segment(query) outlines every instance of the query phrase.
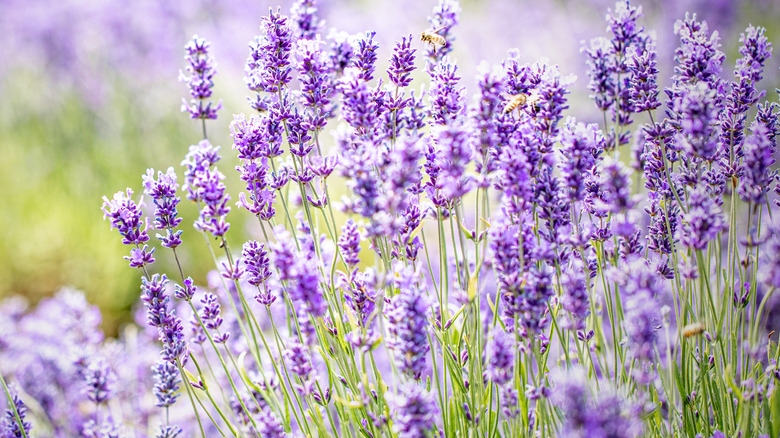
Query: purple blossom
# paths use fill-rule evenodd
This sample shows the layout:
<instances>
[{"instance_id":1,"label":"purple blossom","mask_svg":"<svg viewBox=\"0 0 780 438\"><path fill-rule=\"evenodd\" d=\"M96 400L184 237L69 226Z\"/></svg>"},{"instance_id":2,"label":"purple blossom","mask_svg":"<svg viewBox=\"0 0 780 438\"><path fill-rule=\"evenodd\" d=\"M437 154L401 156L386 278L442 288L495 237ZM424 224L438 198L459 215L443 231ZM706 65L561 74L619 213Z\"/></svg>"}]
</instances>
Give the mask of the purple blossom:
<instances>
[{"instance_id":1,"label":"purple blossom","mask_svg":"<svg viewBox=\"0 0 780 438\"><path fill-rule=\"evenodd\" d=\"M290 9L290 18L296 25L295 37L308 40L312 40L316 38L320 30L324 25L324 20L317 19L317 0L297 0Z\"/></svg>"},{"instance_id":2,"label":"purple blossom","mask_svg":"<svg viewBox=\"0 0 780 438\"><path fill-rule=\"evenodd\" d=\"M15 438L30 437L31 424L26 421L27 408L12 385L11 390L13 407L5 410L5 414L0 425L0 435L4 437Z\"/></svg>"},{"instance_id":3,"label":"purple blossom","mask_svg":"<svg viewBox=\"0 0 780 438\"><path fill-rule=\"evenodd\" d=\"M426 50L426 57L430 58L433 64L437 64L447 55L452 51L452 44L455 39L452 33L453 27L457 24L461 10L458 0L439 0L428 19L430 26L429 31L433 32L442 37L446 43L440 47L429 46Z\"/></svg>"},{"instance_id":4,"label":"purple blossom","mask_svg":"<svg viewBox=\"0 0 780 438\"><path fill-rule=\"evenodd\" d=\"M187 66L184 72L180 72L179 80L187 83L192 100L188 103L184 98L182 102L181 112L188 111L193 119L216 119L218 110L222 109L221 101L215 105L210 101L206 101L212 96L213 78L216 73L216 64L213 57L209 52L210 43L196 35L185 47Z\"/></svg>"},{"instance_id":5,"label":"purple blossom","mask_svg":"<svg viewBox=\"0 0 780 438\"><path fill-rule=\"evenodd\" d=\"M376 33L377 32L367 32L357 39L357 49L352 59L354 67L358 69L359 72L358 77L367 82L373 79L373 73L375 69L375 64L377 57L376 52L379 46L373 39Z\"/></svg>"},{"instance_id":6,"label":"purple blossom","mask_svg":"<svg viewBox=\"0 0 780 438\"><path fill-rule=\"evenodd\" d=\"M248 282L253 285L259 286L265 282L271 276L270 261L265 245L256 241L250 240L245 243L242 248L241 259L245 267L245 272L248 278Z\"/></svg>"},{"instance_id":7,"label":"purple blossom","mask_svg":"<svg viewBox=\"0 0 780 438\"><path fill-rule=\"evenodd\" d=\"M270 438L284 438L287 436L279 420L272 410L268 407L265 407L258 413L256 421L257 427L256 431L259 436Z\"/></svg>"},{"instance_id":8,"label":"purple blossom","mask_svg":"<svg viewBox=\"0 0 780 438\"><path fill-rule=\"evenodd\" d=\"M751 127L751 135L746 139L744 147L744 157L742 161L740 172L741 176L738 194L743 201L758 204L764 203L771 183L775 178L777 171L771 169L775 162L773 155L776 149L773 145L767 128L762 123L754 123Z\"/></svg>"},{"instance_id":9,"label":"purple blossom","mask_svg":"<svg viewBox=\"0 0 780 438\"><path fill-rule=\"evenodd\" d=\"M561 278L562 294L560 301L561 307L569 313L564 318L562 324L565 328L572 330L585 330L585 319L590 313L590 308L587 281L581 262L575 262L569 269L565 270Z\"/></svg>"},{"instance_id":10,"label":"purple blossom","mask_svg":"<svg viewBox=\"0 0 780 438\"><path fill-rule=\"evenodd\" d=\"M438 147L441 170L438 176L437 186L441 191L441 195L451 202L455 202L470 191L472 184L471 178L466 175L467 166L471 160L474 146L474 139L469 128L465 126L457 127L449 125L433 130L432 135Z\"/></svg>"},{"instance_id":11,"label":"purple blossom","mask_svg":"<svg viewBox=\"0 0 780 438\"><path fill-rule=\"evenodd\" d=\"M179 372L175 365L166 361L159 361L151 367L153 374L154 383L153 392L157 399L156 406L161 407L168 407L173 405L179 397L179 384L181 380L179 378Z\"/></svg>"},{"instance_id":12,"label":"purple blossom","mask_svg":"<svg viewBox=\"0 0 780 438\"><path fill-rule=\"evenodd\" d=\"M707 190L700 186L695 188L689 193L688 204L688 209L686 213L682 215L682 226L680 229L680 240L683 245L695 249L702 250L706 248L708 243L715 240L719 233L726 231L728 227L722 211L721 207Z\"/></svg>"},{"instance_id":13,"label":"purple blossom","mask_svg":"<svg viewBox=\"0 0 780 438\"><path fill-rule=\"evenodd\" d=\"M230 209L227 203L231 198L226 192L226 188L223 182L225 176L215 168L206 168L202 171L195 174L192 184L196 191L196 196L203 204L198 217L194 224L195 228L203 232L209 232L215 237L223 236L229 230L230 225L225 218Z\"/></svg>"},{"instance_id":14,"label":"purple blossom","mask_svg":"<svg viewBox=\"0 0 780 438\"><path fill-rule=\"evenodd\" d=\"M148 219L142 220L143 213L141 209L143 203L136 204L132 199L133 191L129 188L124 192L117 192L110 201L106 196L102 198L104 202L101 209L104 214L104 219L110 218L112 228L116 228L123 237L122 243L126 245L138 245L148 241L149 237L147 233L149 226Z\"/></svg>"},{"instance_id":15,"label":"purple blossom","mask_svg":"<svg viewBox=\"0 0 780 438\"><path fill-rule=\"evenodd\" d=\"M296 48L297 68L301 85L301 102L307 109L305 117L306 123L310 130L318 131L324 129L328 118L332 116L334 110L332 101L336 85L332 76L332 67L326 53L322 49L324 44L318 40L311 41L299 40Z\"/></svg>"},{"instance_id":16,"label":"purple blossom","mask_svg":"<svg viewBox=\"0 0 780 438\"><path fill-rule=\"evenodd\" d=\"M168 281L166 274L155 274L149 279L142 277L142 293L141 298L147 308L147 320L148 324L154 327L161 327L166 324L169 316L169 307L170 299L166 292Z\"/></svg>"},{"instance_id":17,"label":"purple blossom","mask_svg":"<svg viewBox=\"0 0 780 438\"><path fill-rule=\"evenodd\" d=\"M388 401L394 413L393 430L399 438L421 438L429 435L435 424L435 416L438 410L433 394L429 392L420 384L412 382L406 382L399 387L399 394L389 395Z\"/></svg>"},{"instance_id":18,"label":"purple blossom","mask_svg":"<svg viewBox=\"0 0 780 438\"><path fill-rule=\"evenodd\" d=\"M657 75L658 75L655 44L649 37L647 43L643 52L639 52L630 57L628 61L628 66L631 73L630 86L630 102L633 107L634 112L643 112L653 110L662 105L658 99L658 94Z\"/></svg>"},{"instance_id":19,"label":"purple blossom","mask_svg":"<svg viewBox=\"0 0 780 438\"><path fill-rule=\"evenodd\" d=\"M430 306L428 298L423 292L410 272L403 271L398 274L397 283L398 293L391 298L385 309L385 313L388 323L388 333L387 346L392 351L393 357L399 370L407 376L416 380L420 379L424 370L427 354L430 349L430 344L428 340L428 314Z\"/></svg>"},{"instance_id":20,"label":"purple blossom","mask_svg":"<svg viewBox=\"0 0 780 438\"><path fill-rule=\"evenodd\" d=\"M91 361L87 367L83 371L83 375L85 383L85 387L84 392L88 399L94 403L99 404L105 402L114 395L115 390L114 386L117 381L117 376L105 360L100 358Z\"/></svg>"},{"instance_id":21,"label":"purple blossom","mask_svg":"<svg viewBox=\"0 0 780 438\"><path fill-rule=\"evenodd\" d=\"M558 164L563 182L568 190L564 192L565 198L572 202L584 200L585 180L592 175L597 161L604 150L605 138L596 124L583 125L570 118L565 125L561 135L561 158Z\"/></svg>"},{"instance_id":22,"label":"purple blossom","mask_svg":"<svg viewBox=\"0 0 780 438\"><path fill-rule=\"evenodd\" d=\"M415 69L414 62L416 49L411 48L412 35L403 36L401 40L396 42L393 54L389 60L390 64L387 71L390 81L398 87L406 87L412 82L411 74Z\"/></svg>"},{"instance_id":23,"label":"purple blossom","mask_svg":"<svg viewBox=\"0 0 780 438\"><path fill-rule=\"evenodd\" d=\"M431 111L432 123L440 125L447 125L458 119L463 114L465 107L465 87L459 87L458 84L461 78L457 74L457 66L448 58L442 58L440 63L436 64L431 71L432 83L429 95Z\"/></svg>"},{"instance_id":24,"label":"purple blossom","mask_svg":"<svg viewBox=\"0 0 780 438\"><path fill-rule=\"evenodd\" d=\"M177 206L181 199L175 194L178 189L177 177L172 167L169 167L165 175L159 170L157 180L154 179L154 170L149 168L144 176L143 174L144 194L152 198L155 205L155 219L154 224L156 229L161 230L166 230L166 236L157 234L157 238L161 240L163 246L169 248L176 248L182 243L181 238L182 230L173 231L181 223L182 218L178 217Z\"/></svg>"},{"instance_id":25,"label":"purple blossom","mask_svg":"<svg viewBox=\"0 0 780 438\"><path fill-rule=\"evenodd\" d=\"M342 105L341 116L347 123L355 129L359 136L371 138L373 129L377 123L379 114L379 110L370 90L365 80L361 79L361 71L355 67L350 67L344 70L344 76L340 82L339 89L342 93L341 103Z\"/></svg>"},{"instance_id":26,"label":"purple blossom","mask_svg":"<svg viewBox=\"0 0 780 438\"><path fill-rule=\"evenodd\" d=\"M262 18L261 29L262 33L250 44L250 53L245 66L245 81L250 90L258 92L276 93L292 80L290 61L290 56L292 48L293 34L287 22L287 17L281 14L281 10L277 9L275 13L271 10L268 16Z\"/></svg>"},{"instance_id":27,"label":"purple blossom","mask_svg":"<svg viewBox=\"0 0 780 438\"><path fill-rule=\"evenodd\" d=\"M184 301L190 301L194 295L197 289L191 277L187 277L184 281L182 285L175 285L174 292L174 296L178 299Z\"/></svg>"},{"instance_id":28,"label":"purple blossom","mask_svg":"<svg viewBox=\"0 0 780 438\"><path fill-rule=\"evenodd\" d=\"M514 374L515 362L515 353L517 346L514 337L509 335L498 325L491 329L487 344L485 357L486 359L486 375L494 383L499 386L503 386L512 380Z\"/></svg>"},{"instance_id":29,"label":"purple blossom","mask_svg":"<svg viewBox=\"0 0 780 438\"><path fill-rule=\"evenodd\" d=\"M184 431L178 426L161 426L157 430L153 438L176 438L180 436Z\"/></svg>"},{"instance_id":30,"label":"purple blossom","mask_svg":"<svg viewBox=\"0 0 780 438\"><path fill-rule=\"evenodd\" d=\"M223 322L220 306L218 299L214 294L206 293L200 300L203 306L200 310L200 317L206 329L217 331L218 335L213 339L217 343L224 343L229 339L229 332L220 332L220 328Z\"/></svg>"},{"instance_id":31,"label":"purple blossom","mask_svg":"<svg viewBox=\"0 0 780 438\"><path fill-rule=\"evenodd\" d=\"M553 394L553 400L556 406L560 407L564 416L564 421L560 432L562 436L578 438L595 437L634 438L642 435L642 424L641 419L633 413L633 406L613 389L605 387L605 382L600 384L600 390L593 397L587 385L586 371L578 367L565 373L560 373L549 380L556 382Z\"/></svg>"},{"instance_id":32,"label":"purple blossom","mask_svg":"<svg viewBox=\"0 0 780 438\"><path fill-rule=\"evenodd\" d=\"M341 235L339 236L338 245L345 263L351 267L360 263L359 253L361 237L356 223L349 218L341 229Z\"/></svg>"}]
</instances>

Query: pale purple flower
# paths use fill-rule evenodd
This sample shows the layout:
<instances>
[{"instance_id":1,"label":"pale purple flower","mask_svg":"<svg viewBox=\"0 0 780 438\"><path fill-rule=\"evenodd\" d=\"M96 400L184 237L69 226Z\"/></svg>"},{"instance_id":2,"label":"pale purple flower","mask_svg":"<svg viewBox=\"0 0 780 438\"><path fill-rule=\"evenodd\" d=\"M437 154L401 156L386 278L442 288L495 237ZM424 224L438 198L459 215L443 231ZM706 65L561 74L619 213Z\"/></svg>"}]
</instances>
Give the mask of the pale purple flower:
<instances>
[{"instance_id":1,"label":"pale purple flower","mask_svg":"<svg viewBox=\"0 0 780 438\"><path fill-rule=\"evenodd\" d=\"M181 110L189 112L192 119L216 119L218 110L222 109L221 101L215 105L208 99L212 96L213 78L216 72L216 64L213 57L209 52L210 43L196 35L185 47L187 64L184 72L180 72L179 80L187 83L192 99L189 103L183 98Z\"/></svg>"},{"instance_id":2,"label":"pale purple flower","mask_svg":"<svg viewBox=\"0 0 780 438\"><path fill-rule=\"evenodd\" d=\"M428 392L420 383L408 382L399 386L399 393L388 396L388 401L394 413L393 430L399 438L422 438L428 436L435 425L435 417L439 412L433 394Z\"/></svg>"}]
</instances>

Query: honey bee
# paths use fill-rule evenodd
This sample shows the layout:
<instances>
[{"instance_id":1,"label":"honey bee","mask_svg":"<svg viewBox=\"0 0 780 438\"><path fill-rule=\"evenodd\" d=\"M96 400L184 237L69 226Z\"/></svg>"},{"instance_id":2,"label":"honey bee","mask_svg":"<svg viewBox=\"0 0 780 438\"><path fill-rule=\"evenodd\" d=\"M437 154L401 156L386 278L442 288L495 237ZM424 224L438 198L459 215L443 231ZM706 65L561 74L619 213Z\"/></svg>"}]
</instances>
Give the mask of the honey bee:
<instances>
[{"instance_id":1,"label":"honey bee","mask_svg":"<svg viewBox=\"0 0 780 438\"><path fill-rule=\"evenodd\" d=\"M447 43L444 37L443 37L434 31L423 31L421 34L421 41L426 42L433 45L433 51L435 55L437 46L445 46Z\"/></svg>"},{"instance_id":2,"label":"honey bee","mask_svg":"<svg viewBox=\"0 0 780 438\"><path fill-rule=\"evenodd\" d=\"M513 95L504 93L503 96L506 101L506 103L503 110L505 114L511 113L513 111L520 108L530 106L536 106L542 96L537 92L535 91L529 94L523 93Z\"/></svg>"},{"instance_id":3,"label":"honey bee","mask_svg":"<svg viewBox=\"0 0 780 438\"><path fill-rule=\"evenodd\" d=\"M697 322L685 326L682 330L682 335L687 338L701 334L704 331L705 327L703 323Z\"/></svg>"}]
</instances>

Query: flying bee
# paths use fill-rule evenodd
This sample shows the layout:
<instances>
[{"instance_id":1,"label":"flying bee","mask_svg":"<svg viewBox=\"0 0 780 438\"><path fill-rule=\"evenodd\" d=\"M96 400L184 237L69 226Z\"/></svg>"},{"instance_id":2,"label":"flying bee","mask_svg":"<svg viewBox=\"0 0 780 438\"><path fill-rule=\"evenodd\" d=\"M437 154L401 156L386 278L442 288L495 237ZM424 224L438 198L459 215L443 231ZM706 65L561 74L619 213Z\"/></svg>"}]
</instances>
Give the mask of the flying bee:
<instances>
[{"instance_id":1,"label":"flying bee","mask_svg":"<svg viewBox=\"0 0 780 438\"><path fill-rule=\"evenodd\" d=\"M444 47L447 43L444 37L438 34L437 31L423 31L421 34L421 41L426 42L433 45L433 51L435 55L435 53L438 45Z\"/></svg>"},{"instance_id":2,"label":"flying bee","mask_svg":"<svg viewBox=\"0 0 780 438\"><path fill-rule=\"evenodd\" d=\"M696 322L685 326L682 330L682 335L687 338L701 334L705 328L704 324L700 322Z\"/></svg>"},{"instance_id":3,"label":"flying bee","mask_svg":"<svg viewBox=\"0 0 780 438\"><path fill-rule=\"evenodd\" d=\"M504 93L503 96L506 101L503 111L506 115L517 109L531 106L536 107L542 95L535 91L529 94L523 93L513 95Z\"/></svg>"}]
</instances>

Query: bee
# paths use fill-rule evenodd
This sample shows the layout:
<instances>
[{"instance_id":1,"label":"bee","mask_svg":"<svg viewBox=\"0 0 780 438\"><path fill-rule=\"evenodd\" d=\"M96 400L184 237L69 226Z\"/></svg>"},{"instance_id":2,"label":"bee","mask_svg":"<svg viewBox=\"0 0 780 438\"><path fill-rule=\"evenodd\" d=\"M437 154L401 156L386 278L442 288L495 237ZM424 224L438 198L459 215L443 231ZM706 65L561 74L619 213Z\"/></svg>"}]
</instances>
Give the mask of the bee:
<instances>
[{"instance_id":1,"label":"bee","mask_svg":"<svg viewBox=\"0 0 780 438\"><path fill-rule=\"evenodd\" d=\"M433 51L435 55L437 46L446 46L447 43L444 37L443 37L434 31L423 31L421 34L421 41L426 42L433 45Z\"/></svg>"},{"instance_id":2,"label":"bee","mask_svg":"<svg viewBox=\"0 0 780 438\"><path fill-rule=\"evenodd\" d=\"M506 101L503 111L506 115L515 110L520 108L532 106L536 107L542 95L535 91L529 94L523 93L513 95L504 93L503 96Z\"/></svg>"},{"instance_id":3,"label":"bee","mask_svg":"<svg viewBox=\"0 0 780 438\"><path fill-rule=\"evenodd\" d=\"M682 330L682 334L685 338L689 338L700 334L704 331L705 327L703 323L699 322L696 322L685 326Z\"/></svg>"}]
</instances>

